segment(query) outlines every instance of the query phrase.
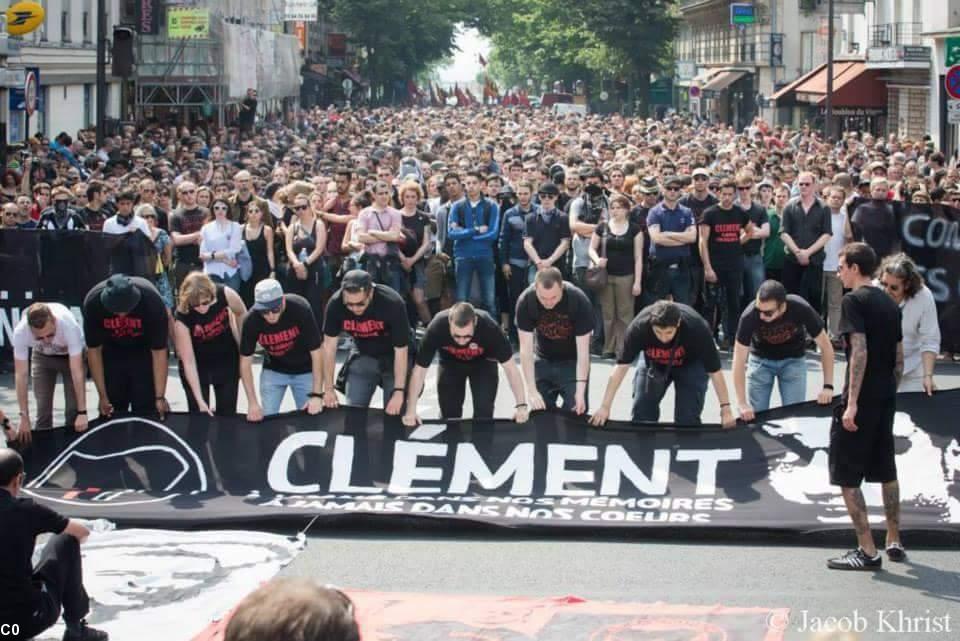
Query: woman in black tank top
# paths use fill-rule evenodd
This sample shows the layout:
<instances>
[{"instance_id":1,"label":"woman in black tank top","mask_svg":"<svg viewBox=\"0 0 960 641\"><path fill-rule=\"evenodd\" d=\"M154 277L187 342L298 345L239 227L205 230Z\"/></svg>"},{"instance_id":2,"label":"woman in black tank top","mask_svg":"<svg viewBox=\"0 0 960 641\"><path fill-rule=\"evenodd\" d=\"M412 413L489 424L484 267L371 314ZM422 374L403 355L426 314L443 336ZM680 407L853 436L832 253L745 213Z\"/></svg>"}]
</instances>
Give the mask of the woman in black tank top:
<instances>
[{"instance_id":1,"label":"woman in black tank top","mask_svg":"<svg viewBox=\"0 0 960 641\"><path fill-rule=\"evenodd\" d=\"M308 300L318 324L323 324L323 295L325 283L325 262L321 259L326 245L326 229L305 195L298 195L294 200L294 211L297 218L287 227L286 250L289 263L286 290L301 295Z\"/></svg>"},{"instance_id":2,"label":"woman in black tank top","mask_svg":"<svg viewBox=\"0 0 960 641\"><path fill-rule=\"evenodd\" d=\"M255 202L251 202L248 206L246 212L246 223L243 228L244 239L252 260L252 276L241 286L241 295L246 306L251 307L253 303L253 294L256 283L266 278L275 278L274 237L274 230L263 222L263 213Z\"/></svg>"}]
</instances>

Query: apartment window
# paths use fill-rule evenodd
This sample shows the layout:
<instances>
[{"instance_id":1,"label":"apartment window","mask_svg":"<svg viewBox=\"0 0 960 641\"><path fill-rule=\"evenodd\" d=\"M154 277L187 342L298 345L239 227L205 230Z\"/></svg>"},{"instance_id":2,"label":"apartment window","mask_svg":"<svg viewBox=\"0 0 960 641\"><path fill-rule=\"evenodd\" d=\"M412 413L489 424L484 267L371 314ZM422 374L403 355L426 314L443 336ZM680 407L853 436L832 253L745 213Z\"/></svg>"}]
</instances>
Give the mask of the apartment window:
<instances>
[{"instance_id":1,"label":"apartment window","mask_svg":"<svg viewBox=\"0 0 960 641\"><path fill-rule=\"evenodd\" d=\"M84 43L91 43L90 32L90 20L89 22L90 14L87 10L82 13L82 35Z\"/></svg>"},{"instance_id":2,"label":"apartment window","mask_svg":"<svg viewBox=\"0 0 960 641\"><path fill-rule=\"evenodd\" d=\"M809 73L814 67L815 47L816 32L801 32L801 74Z\"/></svg>"},{"instance_id":3,"label":"apartment window","mask_svg":"<svg viewBox=\"0 0 960 641\"><path fill-rule=\"evenodd\" d=\"M66 9L61 12L61 42L71 42L70 23L70 13L68 9Z\"/></svg>"},{"instance_id":4,"label":"apartment window","mask_svg":"<svg viewBox=\"0 0 960 641\"><path fill-rule=\"evenodd\" d=\"M47 39L46 19L41 24L41 25L34 33L35 42L46 42L48 38ZM47 5L47 0L41 0L40 3L46 13Z\"/></svg>"}]
</instances>

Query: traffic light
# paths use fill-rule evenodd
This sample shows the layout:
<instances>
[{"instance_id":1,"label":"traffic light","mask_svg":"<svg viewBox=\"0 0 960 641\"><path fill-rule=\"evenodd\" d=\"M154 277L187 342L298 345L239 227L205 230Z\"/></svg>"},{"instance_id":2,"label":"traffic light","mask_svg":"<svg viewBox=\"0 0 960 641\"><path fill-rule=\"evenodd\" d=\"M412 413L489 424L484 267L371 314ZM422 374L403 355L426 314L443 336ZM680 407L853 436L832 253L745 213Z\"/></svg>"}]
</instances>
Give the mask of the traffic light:
<instances>
[{"instance_id":1,"label":"traffic light","mask_svg":"<svg viewBox=\"0 0 960 641\"><path fill-rule=\"evenodd\" d=\"M132 28L123 26L116 26L113 30L112 67L112 76L126 78L132 75L135 62L134 47L135 32Z\"/></svg>"}]
</instances>

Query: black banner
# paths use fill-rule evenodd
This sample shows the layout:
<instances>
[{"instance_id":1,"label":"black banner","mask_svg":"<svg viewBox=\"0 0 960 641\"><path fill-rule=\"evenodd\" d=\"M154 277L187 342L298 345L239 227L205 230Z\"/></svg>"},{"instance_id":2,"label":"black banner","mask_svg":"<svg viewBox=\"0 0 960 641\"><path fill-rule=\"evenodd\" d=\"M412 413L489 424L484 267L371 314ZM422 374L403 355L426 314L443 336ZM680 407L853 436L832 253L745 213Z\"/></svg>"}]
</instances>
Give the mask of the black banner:
<instances>
[{"instance_id":1,"label":"black banner","mask_svg":"<svg viewBox=\"0 0 960 641\"><path fill-rule=\"evenodd\" d=\"M80 308L86 294L93 286L113 273L122 273L153 279L156 266L157 256L153 243L140 232L124 235L110 235L97 232L73 231L0 230L0 353L0 363L12 361L11 343L13 331L23 311L35 301L58 302L74 309L75 314L80 318Z\"/></svg>"},{"instance_id":2,"label":"black banner","mask_svg":"<svg viewBox=\"0 0 960 641\"><path fill-rule=\"evenodd\" d=\"M801 532L850 526L838 488L828 485L827 453L831 410L810 403L769 411L756 426L725 431L717 428L643 428L618 422L603 430L589 428L580 417L555 413L538 413L523 427L508 421L428 423L411 432L379 410L346 408L311 417L300 413L275 417L255 426L242 419L176 414L161 422L132 416L95 424L82 436L65 429L36 433L26 456L27 481L24 492L69 515L170 526L201 523L256 522L283 517L418 516L475 521L511 527L617 527L766 528ZM915 393L900 396L895 426L905 530L960 530L960 449L956 419L960 390L938 393L932 399ZM863 488L873 523L882 524L883 510L879 486L870 483Z\"/></svg>"}]
</instances>

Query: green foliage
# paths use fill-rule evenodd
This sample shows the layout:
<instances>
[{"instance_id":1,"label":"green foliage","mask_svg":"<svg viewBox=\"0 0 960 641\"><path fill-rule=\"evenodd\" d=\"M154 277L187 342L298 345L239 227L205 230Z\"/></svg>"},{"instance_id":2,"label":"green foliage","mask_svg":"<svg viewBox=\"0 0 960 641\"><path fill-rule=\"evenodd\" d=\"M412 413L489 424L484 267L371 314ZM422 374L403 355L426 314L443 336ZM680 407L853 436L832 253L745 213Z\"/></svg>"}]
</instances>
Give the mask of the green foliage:
<instances>
[{"instance_id":1,"label":"green foliage","mask_svg":"<svg viewBox=\"0 0 960 641\"><path fill-rule=\"evenodd\" d=\"M354 0L325 0L334 19L349 35L354 45L364 48L368 54L362 71L375 86L384 86L393 81L400 81L416 77L430 69L432 64L452 55L456 49L454 43L458 24L470 19L467 0L365 0L361 2Z\"/></svg>"},{"instance_id":2,"label":"green foliage","mask_svg":"<svg viewBox=\"0 0 960 641\"><path fill-rule=\"evenodd\" d=\"M669 69L671 45L678 26L676 0L494 0L484 0L471 23L492 39L491 72L502 86L525 85L527 78L550 81L560 79L569 83L576 79L595 82L602 78L619 78L640 86L648 84L650 74Z\"/></svg>"}]
</instances>

